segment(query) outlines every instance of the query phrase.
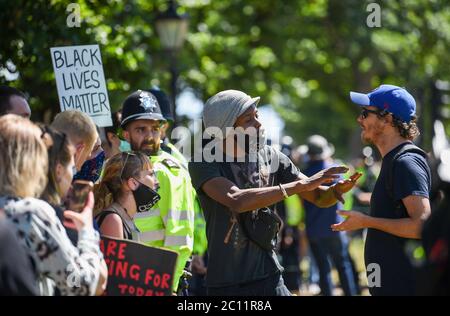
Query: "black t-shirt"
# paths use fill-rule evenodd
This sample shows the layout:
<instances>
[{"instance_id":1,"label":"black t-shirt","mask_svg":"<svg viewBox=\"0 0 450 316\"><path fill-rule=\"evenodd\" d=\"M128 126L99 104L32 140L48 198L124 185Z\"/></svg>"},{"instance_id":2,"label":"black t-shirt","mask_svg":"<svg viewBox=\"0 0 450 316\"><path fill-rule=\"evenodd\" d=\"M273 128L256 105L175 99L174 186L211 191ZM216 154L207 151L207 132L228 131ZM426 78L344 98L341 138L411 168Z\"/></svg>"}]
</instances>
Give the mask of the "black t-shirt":
<instances>
[{"instance_id":1,"label":"black t-shirt","mask_svg":"<svg viewBox=\"0 0 450 316\"><path fill-rule=\"evenodd\" d=\"M416 153L403 153L394 163L392 180L393 190L392 195L388 194L386 186L391 162L395 156L405 144L401 144L388 153L383 159L381 170L371 198L371 205L370 216L380 218L396 219L409 217L407 213L396 210L397 202L410 195L428 197L431 189L431 173L425 158ZM365 262L366 266L372 263L378 264L380 269L380 287L369 288L372 295L415 295L415 272L406 252L405 246L410 239L398 237L382 231L368 228L365 246ZM375 270L369 269L368 277Z\"/></svg>"},{"instance_id":2,"label":"black t-shirt","mask_svg":"<svg viewBox=\"0 0 450 316\"><path fill-rule=\"evenodd\" d=\"M23 296L38 295L38 289L34 270L33 270L30 258L26 254L23 248L18 241L13 231L5 220L0 220L0 296Z\"/></svg>"},{"instance_id":3,"label":"black t-shirt","mask_svg":"<svg viewBox=\"0 0 450 316\"><path fill-rule=\"evenodd\" d=\"M215 177L224 177L236 184L239 188L244 189L255 182L252 163L247 164L232 162L191 162L188 167L194 187L197 191L205 217L209 259L207 278L207 287L221 287L247 283L267 278L282 271L274 251L269 252L261 248L245 236L239 223L234 225L229 242L225 244L224 240L231 226L232 213L228 208L206 195L201 188L204 183ZM264 187L272 186L297 180L300 172L286 155L266 145L259 153L262 179L259 186ZM248 175L248 181L243 181L243 175ZM240 168L242 172L236 172Z\"/></svg>"}]
</instances>

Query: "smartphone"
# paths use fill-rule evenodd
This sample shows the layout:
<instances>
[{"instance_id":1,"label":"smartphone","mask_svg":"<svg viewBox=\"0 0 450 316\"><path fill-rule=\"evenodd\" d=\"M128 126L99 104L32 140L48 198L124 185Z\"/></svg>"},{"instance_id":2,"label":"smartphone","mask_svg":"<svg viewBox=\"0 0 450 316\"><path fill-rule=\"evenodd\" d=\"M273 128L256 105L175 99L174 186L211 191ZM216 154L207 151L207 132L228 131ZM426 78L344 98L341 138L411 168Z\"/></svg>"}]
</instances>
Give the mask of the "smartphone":
<instances>
[{"instance_id":1,"label":"smartphone","mask_svg":"<svg viewBox=\"0 0 450 316\"><path fill-rule=\"evenodd\" d=\"M71 188L70 188L66 202L66 209L76 212L81 212L85 205L89 194L93 189L94 185L91 181L81 180L75 180L72 184Z\"/></svg>"}]
</instances>

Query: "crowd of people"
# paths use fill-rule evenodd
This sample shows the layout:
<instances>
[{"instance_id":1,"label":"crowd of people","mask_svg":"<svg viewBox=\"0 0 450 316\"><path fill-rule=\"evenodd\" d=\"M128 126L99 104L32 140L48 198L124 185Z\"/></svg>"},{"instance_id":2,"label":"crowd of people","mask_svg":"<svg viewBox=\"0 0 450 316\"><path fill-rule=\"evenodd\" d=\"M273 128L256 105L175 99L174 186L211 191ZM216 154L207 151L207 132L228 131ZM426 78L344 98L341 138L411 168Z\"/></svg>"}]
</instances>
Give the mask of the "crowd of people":
<instances>
[{"instance_id":1,"label":"crowd of people","mask_svg":"<svg viewBox=\"0 0 450 316\"><path fill-rule=\"evenodd\" d=\"M378 150L382 160L378 179L362 167L349 176L347 166L333 160L334 148L323 136L313 135L306 140L305 163L300 167L294 156L267 144L265 131L258 116L259 97L253 98L242 91L228 90L217 93L205 102L203 113L204 139L199 160L186 158L170 141L168 131L173 123L172 107L165 93L158 89L136 90L124 100L120 110L112 114L112 127L98 128L87 114L73 109L58 113L49 125L31 122L31 110L24 93L12 87L0 86L0 291L0 295L103 295L108 281L108 269L99 246L101 236L132 240L151 246L174 250L178 255L172 291L175 295L247 296L290 296L299 290L300 229L289 221L293 198L299 199L304 209L305 236L318 271L321 295L333 295L332 265L336 268L344 295L357 295L361 293L355 264L349 252L349 232L366 230L364 254L366 267L376 265L381 273L373 276L368 268L369 290L372 295L414 295L430 289L426 294L448 294L448 258L442 258L448 246L448 227L441 221L443 234L426 238L427 269L422 272L434 275L434 285L425 284L405 251L409 241L422 239L422 227L431 215L432 175L426 153L412 143L418 135L415 99L402 87L383 85L367 94L351 92L350 99L362 109L357 120L362 129L361 138ZM95 184L80 211L68 209L68 200L74 189L73 184L81 179ZM344 197L353 192L355 210L344 210ZM436 203L440 216L448 218L441 203ZM446 273L436 274L436 265L447 267Z\"/></svg>"}]
</instances>

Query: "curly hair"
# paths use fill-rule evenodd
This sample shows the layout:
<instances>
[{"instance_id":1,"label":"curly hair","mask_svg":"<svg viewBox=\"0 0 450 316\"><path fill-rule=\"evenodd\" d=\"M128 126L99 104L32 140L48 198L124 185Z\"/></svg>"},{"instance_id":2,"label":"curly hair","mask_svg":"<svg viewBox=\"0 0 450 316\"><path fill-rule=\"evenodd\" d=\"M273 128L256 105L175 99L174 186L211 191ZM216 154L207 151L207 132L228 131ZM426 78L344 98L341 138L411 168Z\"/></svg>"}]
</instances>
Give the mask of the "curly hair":
<instances>
[{"instance_id":1,"label":"curly hair","mask_svg":"<svg viewBox=\"0 0 450 316\"><path fill-rule=\"evenodd\" d=\"M389 114L393 115L392 116L392 126L396 128L399 132L402 137L412 141L417 138L420 134L419 127L418 129L417 122L417 116L413 115L409 123L403 121L397 117L392 113L385 110L382 110L377 113L378 118L379 117L384 117Z\"/></svg>"},{"instance_id":2,"label":"curly hair","mask_svg":"<svg viewBox=\"0 0 450 316\"><path fill-rule=\"evenodd\" d=\"M393 117L392 125L397 128L401 136L411 141L417 138L420 134L419 127L418 129L417 122L417 117L415 116L414 115L409 123L404 122L393 115L392 117Z\"/></svg>"}]
</instances>

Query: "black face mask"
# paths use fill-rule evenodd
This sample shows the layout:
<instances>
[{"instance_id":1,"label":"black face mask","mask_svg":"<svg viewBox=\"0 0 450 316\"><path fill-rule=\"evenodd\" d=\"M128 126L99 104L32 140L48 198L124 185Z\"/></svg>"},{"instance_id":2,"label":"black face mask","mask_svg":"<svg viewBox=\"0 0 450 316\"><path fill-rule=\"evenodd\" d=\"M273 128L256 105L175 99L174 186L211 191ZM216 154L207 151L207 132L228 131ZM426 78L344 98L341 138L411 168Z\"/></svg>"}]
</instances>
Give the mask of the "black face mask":
<instances>
[{"instance_id":1,"label":"black face mask","mask_svg":"<svg viewBox=\"0 0 450 316\"><path fill-rule=\"evenodd\" d=\"M157 192L146 185L142 183L135 179L135 180L139 182L139 185L137 189L133 191L132 190L133 194L136 204L137 208L137 212L144 212L148 211L159 201L161 197L160 196Z\"/></svg>"}]
</instances>

